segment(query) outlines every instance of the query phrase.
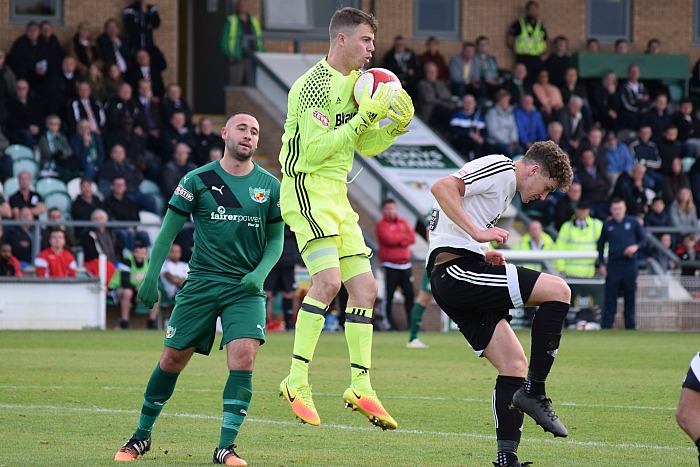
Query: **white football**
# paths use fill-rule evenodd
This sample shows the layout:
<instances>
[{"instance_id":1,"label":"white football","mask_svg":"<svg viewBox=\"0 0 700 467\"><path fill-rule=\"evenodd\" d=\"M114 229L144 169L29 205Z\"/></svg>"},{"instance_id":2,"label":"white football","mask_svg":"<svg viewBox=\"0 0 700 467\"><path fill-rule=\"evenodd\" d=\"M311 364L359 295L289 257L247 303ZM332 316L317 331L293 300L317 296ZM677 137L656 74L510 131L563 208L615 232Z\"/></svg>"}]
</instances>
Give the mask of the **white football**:
<instances>
[{"instance_id":1,"label":"white football","mask_svg":"<svg viewBox=\"0 0 700 467\"><path fill-rule=\"evenodd\" d=\"M371 68L361 73L355 82L353 94L356 106L358 107L365 88L369 87L371 96L376 90L379 83L387 83L395 92L403 88L399 79L394 73L387 69L381 68Z\"/></svg>"}]
</instances>

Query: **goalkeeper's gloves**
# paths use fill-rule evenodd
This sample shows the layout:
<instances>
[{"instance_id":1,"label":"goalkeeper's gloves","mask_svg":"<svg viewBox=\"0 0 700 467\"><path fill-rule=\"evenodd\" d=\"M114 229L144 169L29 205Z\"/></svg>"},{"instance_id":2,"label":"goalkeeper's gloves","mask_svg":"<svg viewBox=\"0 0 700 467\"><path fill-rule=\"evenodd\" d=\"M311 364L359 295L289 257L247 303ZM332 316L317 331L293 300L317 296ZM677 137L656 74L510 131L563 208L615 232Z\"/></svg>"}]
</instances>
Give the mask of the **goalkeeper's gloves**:
<instances>
[{"instance_id":1,"label":"goalkeeper's gloves","mask_svg":"<svg viewBox=\"0 0 700 467\"><path fill-rule=\"evenodd\" d=\"M357 134L361 134L369 127L375 123L386 117L389 109L393 90L388 86L380 82L373 96L369 92L369 87L365 87L359 105L358 113L351 120Z\"/></svg>"},{"instance_id":2,"label":"goalkeeper's gloves","mask_svg":"<svg viewBox=\"0 0 700 467\"><path fill-rule=\"evenodd\" d=\"M411 120L414 114L414 107L411 98L405 90L402 89L394 93L390 108L388 111L387 115L391 122L387 127L388 133L392 136L398 136L408 132L407 127Z\"/></svg>"},{"instance_id":3,"label":"goalkeeper's gloves","mask_svg":"<svg viewBox=\"0 0 700 467\"><path fill-rule=\"evenodd\" d=\"M159 299L158 290L158 283L157 276L152 277L154 278L149 278L147 273L147 275L139 289L137 296L140 302L144 305L149 309L152 309L155 304Z\"/></svg>"},{"instance_id":4,"label":"goalkeeper's gloves","mask_svg":"<svg viewBox=\"0 0 700 467\"><path fill-rule=\"evenodd\" d=\"M253 271L244 276L241 281L241 287L247 294L251 295L255 295L262 292L262 288L264 280L264 277L258 277L261 275Z\"/></svg>"}]
</instances>

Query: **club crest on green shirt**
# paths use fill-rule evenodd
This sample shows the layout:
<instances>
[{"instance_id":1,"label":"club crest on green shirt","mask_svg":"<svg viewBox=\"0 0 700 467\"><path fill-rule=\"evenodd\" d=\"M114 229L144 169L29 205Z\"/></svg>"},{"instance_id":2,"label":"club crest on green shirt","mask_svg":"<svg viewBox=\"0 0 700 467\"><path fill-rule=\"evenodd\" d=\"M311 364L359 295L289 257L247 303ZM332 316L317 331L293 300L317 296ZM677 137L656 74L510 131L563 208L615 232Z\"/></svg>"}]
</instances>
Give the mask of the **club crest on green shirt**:
<instances>
[{"instance_id":1,"label":"club crest on green shirt","mask_svg":"<svg viewBox=\"0 0 700 467\"><path fill-rule=\"evenodd\" d=\"M259 203L263 203L267 201L270 193L270 189L255 188L249 187L249 193L252 200Z\"/></svg>"}]
</instances>

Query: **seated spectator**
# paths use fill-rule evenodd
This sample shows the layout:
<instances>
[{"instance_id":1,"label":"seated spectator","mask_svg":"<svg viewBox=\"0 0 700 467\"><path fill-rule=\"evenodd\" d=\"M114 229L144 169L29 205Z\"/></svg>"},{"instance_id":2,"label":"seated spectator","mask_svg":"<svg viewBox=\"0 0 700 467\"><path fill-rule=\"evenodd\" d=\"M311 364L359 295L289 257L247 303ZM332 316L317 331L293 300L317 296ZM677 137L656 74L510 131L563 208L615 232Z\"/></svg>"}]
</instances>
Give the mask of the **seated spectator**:
<instances>
[{"instance_id":1,"label":"seated spectator","mask_svg":"<svg viewBox=\"0 0 700 467\"><path fill-rule=\"evenodd\" d=\"M561 89L564 85L565 81L564 78L566 70L569 65L571 58L568 52L569 42L565 36L559 35L552 40L552 49L547 58L544 64L544 68L548 71L551 83Z\"/></svg>"},{"instance_id":2,"label":"seated spectator","mask_svg":"<svg viewBox=\"0 0 700 467\"><path fill-rule=\"evenodd\" d=\"M662 186L661 194L665 202L669 204L676 198L679 190L683 188L690 188L690 181L688 176L683 170L682 162L680 158L674 158L671 164L670 171L664 175L664 180Z\"/></svg>"},{"instance_id":3,"label":"seated spectator","mask_svg":"<svg viewBox=\"0 0 700 467\"><path fill-rule=\"evenodd\" d=\"M604 128L615 131L620 128L619 118L620 110L620 106L617 82L617 75L612 71L608 71L594 87L590 103L593 115L593 119L601 124Z\"/></svg>"},{"instance_id":4,"label":"seated spectator","mask_svg":"<svg viewBox=\"0 0 700 467\"><path fill-rule=\"evenodd\" d=\"M582 190L580 183L576 182L573 182L568 190L561 199L559 199L555 206L553 222L554 222L554 228L558 231L560 230L562 225L574 215L576 206L577 206L581 198Z\"/></svg>"},{"instance_id":5,"label":"seated spectator","mask_svg":"<svg viewBox=\"0 0 700 467\"><path fill-rule=\"evenodd\" d=\"M475 73L478 78L473 84L477 89L479 100L481 102L492 99L496 91L503 85L504 81L500 74L496 59L490 52L490 40L485 36L479 36L476 40L476 52L474 57L472 66L475 70Z\"/></svg>"},{"instance_id":6,"label":"seated spectator","mask_svg":"<svg viewBox=\"0 0 700 467\"><path fill-rule=\"evenodd\" d=\"M119 68L117 64L108 64L106 68L104 75L104 86L105 96L107 100L115 97L118 93L119 86L124 82L124 74Z\"/></svg>"},{"instance_id":7,"label":"seated spectator","mask_svg":"<svg viewBox=\"0 0 700 467\"><path fill-rule=\"evenodd\" d=\"M614 187L618 178L622 173L630 173L634 164L634 160L627 147L624 143L620 143L615 132L611 131L606 134L604 146L606 150L607 170L608 175L611 181L611 185ZM632 215L636 215L630 212L630 207L628 203L626 211Z\"/></svg>"},{"instance_id":8,"label":"seated spectator","mask_svg":"<svg viewBox=\"0 0 700 467\"><path fill-rule=\"evenodd\" d=\"M560 227L554 249L558 251L596 251L598 240L602 231L603 223L590 215L590 204L584 200L580 200L574 210L574 215L563 223ZM593 278L596 270L596 259L578 259L577 258L555 260L554 268L564 273L566 277L585 278Z\"/></svg>"},{"instance_id":9,"label":"seated spectator","mask_svg":"<svg viewBox=\"0 0 700 467\"><path fill-rule=\"evenodd\" d=\"M700 270L697 266L688 264L685 262L692 261L700 261L700 246L697 241L697 235L694 233L685 233L682 238L681 244L676 248L675 253L681 261L681 276L697 276Z\"/></svg>"},{"instance_id":10,"label":"seated spectator","mask_svg":"<svg viewBox=\"0 0 700 467\"><path fill-rule=\"evenodd\" d=\"M403 88L415 99L416 95L416 86L421 74L421 69L417 56L413 50L407 47L406 42L403 36L397 34L394 39L392 48L386 53L383 59L383 67L393 72L400 80Z\"/></svg>"},{"instance_id":11,"label":"seated spectator","mask_svg":"<svg viewBox=\"0 0 700 467\"><path fill-rule=\"evenodd\" d=\"M33 181L31 176L27 171L23 171L18 174L18 191L9 198L9 203L12 209L13 214L12 218L19 219L20 210L27 207L35 220L47 210L42 198L39 194L31 189L31 186Z\"/></svg>"},{"instance_id":12,"label":"seated spectator","mask_svg":"<svg viewBox=\"0 0 700 467\"><path fill-rule=\"evenodd\" d=\"M56 207L53 207L47 211L47 220L56 223L62 223L59 225L54 225L47 227L42 231L40 247L42 249L48 248L50 245L49 241L51 232L55 230L61 230L64 234L63 242L65 248L72 253L73 253L78 244L77 240L69 228L64 224L62 224L63 220L63 216L61 210Z\"/></svg>"},{"instance_id":13,"label":"seated spectator","mask_svg":"<svg viewBox=\"0 0 700 467\"><path fill-rule=\"evenodd\" d=\"M78 81L82 79L82 75L76 71L76 59L71 56L65 56L61 62L60 69L50 81L48 88L48 98L46 110L49 114L57 114L61 119L66 124L68 115L67 111L70 103L77 98L76 86Z\"/></svg>"},{"instance_id":14,"label":"seated spectator","mask_svg":"<svg viewBox=\"0 0 700 467\"><path fill-rule=\"evenodd\" d=\"M475 47L473 42L467 41L462 44L462 51L452 56L448 64L449 76L449 83L452 94L461 98L464 94L469 93L476 95L478 94L475 85L479 80L473 59L475 54Z\"/></svg>"},{"instance_id":15,"label":"seated spectator","mask_svg":"<svg viewBox=\"0 0 700 467\"><path fill-rule=\"evenodd\" d=\"M92 90L89 84L85 81L79 81L76 87L77 93L77 98L70 103L70 108L68 114L68 121L71 135L77 130L77 122L84 119L89 122L91 131L101 134L105 128L106 124L106 116L102 104L92 97Z\"/></svg>"},{"instance_id":16,"label":"seated spectator","mask_svg":"<svg viewBox=\"0 0 700 467\"><path fill-rule=\"evenodd\" d=\"M535 108L533 95L525 94L521 99L520 106L514 110L514 116L517 126L520 144L527 150L536 142L546 140L547 137L541 113Z\"/></svg>"},{"instance_id":17,"label":"seated spectator","mask_svg":"<svg viewBox=\"0 0 700 467\"><path fill-rule=\"evenodd\" d=\"M424 121L429 125L441 131L448 129L450 119L455 107L450 91L445 83L437 79L438 68L434 63L430 62L425 65L424 70L425 77L418 82L417 89L417 99L416 104L417 112Z\"/></svg>"},{"instance_id":18,"label":"seated spectator","mask_svg":"<svg viewBox=\"0 0 700 467\"><path fill-rule=\"evenodd\" d=\"M140 222L139 210L138 206L130 200L127 194L127 182L123 177L119 176L113 179L111 183L111 190L110 195L106 198L104 203L112 219L118 221L134 221L134 226L114 229L115 233L119 239L121 245L126 248L133 251L134 246L137 240L147 245L151 244L147 233L137 230L136 226Z\"/></svg>"},{"instance_id":19,"label":"seated spectator","mask_svg":"<svg viewBox=\"0 0 700 467\"><path fill-rule=\"evenodd\" d=\"M432 62L436 64L438 68L438 79L447 82L449 81L449 73L446 60L439 50L440 42L438 38L434 36L429 36L426 41L426 51L418 56L419 63L422 70L427 62Z\"/></svg>"},{"instance_id":20,"label":"seated spectator","mask_svg":"<svg viewBox=\"0 0 700 467\"><path fill-rule=\"evenodd\" d=\"M172 160L165 164L162 171L161 180L161 190L165 199L169 199L173 194L183 176L189 172L198 168L194 163L190 161L190 155L191 151L190 147L182 143L176 145Z\"/></svg>"},{"instance_id":21,"label":"seated spectator","mask_svg":"<svg viewBox=\"0 0 700 467\"><path fill-rule=\"evenodd\" d=\"M578 150L580 146L581 141L586 134L587 130L583 116L582 110L583 106L583 99L578 96L572 95L566 106L557 113L554 119L562 124L563 130L562 138L566 141L567 145L573 150Z\"/></svg>"},{"instance_id":22,"label":"seated spectator","mask_svg":"<svg viewBox=\"0 0 700 467\"><path fill-rule=\"evenodd\" d=\"M609 206L609 195L611 187L610 180L604 167L596 164L595 155L591 149L585 149L581 154L581 164L576 168L575 175L575 179L581 184L582 190L582 195L581 200L585 200L589 203L593 217L603 220L608 216Z\"/></svg>"},{"instance_id":23,"label":"seated spectator","mask_svg":"<svg viewBox=\"0 0 700 467\"><path fill-rule=\"evenodd\" d=\"M224 144L220 133L215 133L213 130L212 121L207 117L201 117L198 123L195 137L196 139L196 144L192 156L192 160L198 167L210 162L210 152L212 148L219 148L223 151Z\"/></svg>"},{"instance_id":24,"label":"seated spectator","mask_svg":"<svg viewBox=\"0 0 700 467\"><path fill-rule=\"evenodd\" d=\"M451 139L454 146L467 161L484 156L486 149L485 137L486 133L486 127L484 119L480 111L477 106L475 98L470 94L465 94L462 99L462 108L458 109L454 112L450 121L450 127Z\"/></svg>"},{"instance_id":25,"label":"seated spectator","mask_svg":"<svg viewBox=\"0 0 700 467\"><path fill-rule=\"evenodd\" d=\"M542 114L544 121L548 123L560 109L565 108L560 89L549 82L549 72L545 69L541 69L538 74L536 82L532 86L533 93L537 101L538 107Z\"/></svg>"},{"instance_id":26,"label":"seated spectator","mask_svg":"<svg viewBox=\"0 0 700 467\"><path fill-rule=\"evenodd\" d=\"M667 94L658 94L655 98L650 109L643 114L641 120L641 125L648 125L652 130L652 141L658 143L661 139L664 131L671 122L671 116L667 110L668 98Z\"/></svg>"},{"instance_id":27,"label":"seated spectator","mask_svg":"<svg viewBox=\"0 0 700 467\"><path fill-rule=\"evenodd\" d=\"M84 76L87 76L89 66L99 59L96 43L92 37L89 25L85 22L79 23L76 32L68 43L66 49L67 55L76 58L77 71Z\"/></svg>"},{"instance_id":28,"label":"seated spectator","mask_svg":"<svg viewBox=\"0 0 700 467\"><path fill-rule=\"evenodd\" d=\"M160 100L153 95L151 88L151 80L143 79L138 82L138 88L137 105L140 110L140 118L135 122L135 126L140 128L146 133L147 137L148 149L156 153L160 153L160 132L162 125L160 105Z\"/></svg>"},{"instance_id":29,"label":"seated spectator","mask_svg":"<svg viewBox=\"0 0 700 467\"><path fill-rule=\"evenodd\" d=\"M485 118L488 135L487 140L494 148L498 152L512 158L516 155L524 152L518 140L518 131L510 101L510 96L506 90L499 90L495 96L495 106L488 111Z\"/></svg>"},{"instance_id":30,"label":"seated spectator","mask_svg":"<svg viewBox=\"0 0 700 467\"><path fill-rule=\"evenodd\" d=\"M693 104L690 99L685 98L680 101L679 108L671 117L671 123L675 125L678 129L678 140L683 144L682 153L683 157L689 157L696 158L700 153L700 122L693 110Z\"/></svg>"},{"instance_id":31,"label":"seated spectator","mask_svg":"<svg viewBox=\"0 0 700 467\"><path fill-rule=\"evenodd\" d=\"M666 204L661 196L656 196L652 201L649 209L644 218L644 223L645 227L673 227L673 223L666 207ZM676 242L674 236L671 236L671 243L675 244ZM658 233L654 233L655 236L660 239L662 234Z\"/></svg>"},{"instance_id":32,"label":"seated spectator","mask_svg":"<svg viewBox=\"0 0 700 467\"><path fill-rule=\"evenodd\" d=\"M21 269L25 269L32 264L33 227L29 222L33 222L34 218L28 207L24 207L19 210L19 213L15 219L28 222L29 223L13 227L5 234L5 242L11 245L11 250L20 263Z\"/></svg>"},{"instance_id":33,"label":"seated spectator","mask_svg":"<svg viewBox=\"0 0 700 467\"><path fill-rule=\"evenodd\" d=\"M650 103L650 97L646 87L640 80L640 67L636 64L630 64L628 68L628 79L624 84L620 90L620 126L624 128L628 128L636 131L640 125L642 115L648 110Z\"/></svg>"},{"instance_id":34,"label":"seated spectator","mask_svg":"<svg viewBox=\"0 0 700 467\"><path fill-rule=\"evenodd\" d=\"M682 147L681 143L677 141L678 129L673 124L669 124L664 130L662 137L657 143L660 159L661 157L661 173L665 174L669 173L673 159L682 157Z\"/></svg>"},{"instance_id":35,"label":"seated spectator","mask_svg":"<svg viewBox=\"0 0 700 467\"><path fill-rule=\"evenodd\" d=\"M75 156L79 163L80 170L84 176L91 180L95 180L105 160L105 151L101 135L92 131L89 121L85 119L81 119L77 125L77 131L71 138L71 147Z\"/></svg>"},{"instance_id":36,"label":"seated spectator","mask_svg":"<svg viewBox=\"0 0 700 467\"><path fill-rule=\"evenodd\" d=\"M531 220L528 225L528 230L526 234L522 236L520 242L515 245L514 250L527 251L551 251L554 247L554 241L548 233L544 232L542 224L537 220ZM542 263L536 263L519 264L522 266L539 271L542 271Z\"/></svg>"},{"instance_id":37,"label":"seated spectator","mask_svg":"<svg viewBox=\"0 0 700 467\"><path fill-rule=\"evenodd\" d=\"M175 111L172 116L168 124L161 133L161 154L166 158L163 162L167 161L167 156L173 153L176 144L183 143L194 149L196 145L196 139L193 131L187 126L185 114L181 111Z\"/></svg>"},{"instance_id":38,"label":"seated spectator","mask_svg":"<svg viewBox=\"0 0 700 467\"><path fill-rule=\"evenodd\" d=\"M174 300L175 296L181 289L188 275L189 270L189 266L187 262L181 261L182 253L181 246L177 243L173 243L168 256L163 265L160 276L162 286L166 296L170 300Z\"/></svg>"},{"instance_id":39,"label":"seated spectator","mask_svg":"<svg viewBox=\"0 0 700 467\"><path fill-rule=\"evenodd\" d=\"M162 72L165 68L164 58L161 60L154 60L146 49L139 49L135 55L135 64L130 65L127 74L126 81L130 83L133 88L137 88L138 84L141 79L146 79L151 80L153 95L161 99L165 96L165 88L162 76Z\"/></svg>"},{"instance_id":40,"label":"seated spectator","mask_svg":"<svg viewBox=\"0 0 700 467\"><path fill-rule=\"evenodd\" d=\"M121 115L121 119L117 128L108 134L105 143L107 148L110 149L116 145L122 146L126 152L128 160L145 176L151 179L158 179L161 166L160 159L151 153L147 151L147 138L140 127L134 127L135 120L129 114Z\"/></svg>"},{"instance_id":41,"label":"seated spectator","mask_svg":"<svg viewBox=\"0 0 700 467\"><path fill-rule=\"evenodd\" d=\"M569 146L567 141L563 139L563 126L559 121L554 120L547 125L547 139L551 140L557 144L562 150L568 154L571 150Z\"/></svg>"},{"instance_id":42,"label":"seated spectator","mask_svg":"<svg viewBox=\"0 0 700 467\"><path fill-rule=\"evenodd\" d=\"M648 209L648 205L650 201L647 196L647 188L644 184L644 177L646 169L642 164L635 164L629 172L622 172L616 180L616 184L612 196L614 198L619 198L625 201L628 215L643 217Z\"/></svg>"},{"instance_id":43,"label":"seated spectator","mask_svg":"<svg viewBox=\"0 0 700 467\"><path fill-rule=\"evenodd\" d=\"M80 192L72 202L71 213L73 220L90 220L92 214L95 210L100 209L105 210L106 208L100 198L93 193L92 184L93 182L91 178L83 177L80 182ZM79 238L85 228L76 229L76 234Z\"/></svg>"},{"instance_id":44,"label":"seated spectator","mask_svg":"<svg viewBox=\"0 0 700 467\"><path fill-rule=\"evenodd\" d=\"M189 128L193 128L192 112L188 103L182 97L181 87L177 83L172 83L167 86L165 97L160 102L163 121L170 121L173 114L177 111L183 112L185 116L185 123Z\"/></svg>"},{"instance_id":45,"label":"seated spectator","mask_svg":"<svg viewBox=\"0 0 700 467\"><path fill-rule=\"evenodd\" d=\"M516 105L520 102L523 95L528 94L532 94L532 87L527 78L527 69L524 63L516 63L513 68L510 78L506 79L503 84L503 89L507 91L511 97L510 105ZM494 102L496 99L494 94L494 96Z\"/></svg>"},{"instance_id":46,"label":"seated spectator","mask_svg":"<svg viewBox=\"0 0 700 467\"><path fill-rule=\"evenodd\" d=\"M80 175L81 171L81 167L79 159L73 154L73 150L66 137L61 131L61 118L53 113L46 118L46 130L39 140L40 166L40 174L42 177L51 176L55 176L66 182Z\"/></svg>"},{"instance_id":47,"label":"seated spectator","mask_svg":"<svg viewBox=\"0 0 700 467\"><path fill-rule=\"evenodd\" d=\"M564 105L568 104L572 96L577 96L584 100L581 111L583 116L586 128L590 126L593 122L593 116L586 86L578 80L578 72L576 67L568 67L565 71L563 84L560 88Z\"/></svg>"},{"instance_id":48,"label":"seated spectator","mask_svg":"<svg viewBox=\"0 0 700 467\"><path fill-rule=\"evenodd\" d=\"M121 314L120 321L120 328L125 329L129 328L129 314L134 305L139 303L137 296L139 290L144 281L149 265L149 260L147 248L144 244L136 243L130 256L124 259L122 263L122 267L128 275L128 281L122 282L122 288L127 288L132 290L132 301L129 307L125 306L120 307ZM158 329L157 318L160 309L160 298L149 311L147 326L148 329Z\"/></svg>"},{"instance_id":49,"label":"seated spectator","mask_svg":"<svg viewBox=\"0 0 700 467\"><path fill-rule=\"evenodd\" d=\"M34 260L35 272L36 277L49 278L76 277L77 273L77 266L75 258L71 252L65 248L66 245L65 232L58 228L50 228L49 237L48 242L49 246L41 251Z\"/></svg>"},{"instance_id":50,"label":"seated spectator","mask_svg":"<svg viewBox=\"0 0 700 467\"><path fill-rule=\"evenodd\" d=\"M137 210L147 210L151 212L156 212L156 205L155 200L152 195L140 193L139 186L144 177L132 161L128 160L123 146L117 144L113 146L110 152L110 158L104 164L101 172L99 184L100 190L103 194L108 195L111 190L111 185L115 178L120 178L126 181L126 196L131 201L136 204Z\"/></svg>"},{"instance_id":51,"label":"seated spectator","mask_svg":"<svg viewBox=\"0 0 700 467\"><path fill-rule=\"evenodd\" d=\"M694 205L692 194L690 188L681 188L678 192L676 199L670 204L669 212L673 227L681 228L689 232L695 232L698 228L698 216L695 204Z\"/></svg>"},{"instance_id":52,"label":"seated spectator","mask_svg":"<svg viewBox=\"0 0 700 467\"><path fill-rule=\"evenodd\" d=\"M31 96L29 83L23 79L18 79L15 88L15 94L8 100L6 105L7 111L7 118L5 125L7 132L7 136L11 144L22 144L29 147L33 147L37 144L40 133L40 129L44 119L44 107L38 98Z\"/></svg>"},{"instance_id":53,"label":"seated spectator","mask_svg":"<svg viewBox=\"0 0 700 467\"><path fill-rule=\"evenodd\" d=\"M98 102L105 103L113 96L107 96L107 91L103 73L101 69L102 63L98 61L89 65L87 74L84 79L91 86L91 94Z\"/></svg>"},{"instance_id":54,"label":"seated spectator","mask_svg":"<svg viewBox=\"0 0 700 467\"><path fill-rule=\"evenodd\" d=\"M629 148L635 162L647 167L645 184L658 193L662 188L663 181L662 162L657 145L651 140L652 132L651 128L647 125L642 125L637 132L637 139L632 142Z\"/></svg>"},{"instance_id":55,"label":"seated spectator","mask_svg":"<svg viewBox=\"0 0 700 467\"><path fill-rule=\"evenodd\" d=\"M98 36L96 42L100 59L107 67L113 64L116 65L121 74L126 73L128 65L132 58L125 42L125 37L121 35L118 21L113 18L108 18L104 24L104 32Z\"/></svg>"},{"instance_id":56,"label":"seated spectator","mask_svg":"<svg viewBox=\"0 0 700 467\"><path fill-rule=\"evenodd\" d=\"M211 149L209 153L209 158L208 162L213 162L219 160L223 157L223 151L221 148L215 147Z\"/></svg>"},{"instance_id":57,"label":"seated spectator","mask_svg":"<svg viewBox=\"0 0 700 467\"><path fill-rule=\"evenodd\" d=\"M122 83L119 87L118 94L105 103L104 109L106 116L106 128L108 133L119 131L122 125L122 120L125 116L137 121L140 117L139 113L140 109L132 98L132 87L127 83Z\"/></svg>"},{"instance_id":58,"label":"seated spectator","mask_svg":"<svg viewBox=\"0 0 700 467\"><path fill-rule=\"evenodd\" d=\"M23 277L22 269L18 260L12 253L12 245L4 241L0 243L0 276L9 277Z\"/></svg>"}]
</instances>

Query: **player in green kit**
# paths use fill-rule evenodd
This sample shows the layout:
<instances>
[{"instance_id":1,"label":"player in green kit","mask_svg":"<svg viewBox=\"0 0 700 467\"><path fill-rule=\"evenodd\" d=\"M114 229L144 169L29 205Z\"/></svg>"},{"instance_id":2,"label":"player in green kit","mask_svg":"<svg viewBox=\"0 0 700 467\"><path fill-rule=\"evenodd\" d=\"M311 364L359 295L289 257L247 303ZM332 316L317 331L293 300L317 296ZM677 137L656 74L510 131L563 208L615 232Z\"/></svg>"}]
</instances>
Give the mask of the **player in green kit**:
<instances>
[{"instance_id":1,"label":"player in green kit","mask_svg":"<svg viewBox=\"0 0 700 467\"><path fill-rule=\"evenodd\" d=\"M148 382L137 430L116 454L115 461L133 461L151 448L151 430L164 405L172 395L178 377L195 352L208 355L214 343L217 317L221 317L223 332L220 350L226 345L229 374L223 392L223 418L219 444L214 450L213 463L239 466L248 464L234 452L234 441L245 418L252 395L252 370L258 348L265 340L265 295L262 289L263 281L280 257L283 243L283 225L279 205L280 181L252 161L259 137L259 125L255 117L247 113L239 113L229 118L221 133L226 146L223 158L191 171L183 177L170 200L161 230L153 246L150 266L137 297L150 309L158 299L158 275L175 238L190 214L194 219L195 241L188 277L182 289L176 296L176 304L166 331L164 351Z\"/></svg>"},{"instance_id":2,"label":"player in green kit","mask_svg":"<svg viewBox=\"0 0 700 467\"><path fill-rule=\"evenodd\" d=\"M319 426L320 419L313 402L307 373L329 306L343 282L349 294L345 323L345 334L350 356L351 384L342 396L347 406L358 410L383 429L395 429L398 425L383 407L371 385L369 375L373 329L371 319L377 288L369 261L371 251L365 244L356 214L349 203L346 185L356 149L364 156L378 155L394 143L398 135L404 133L413 115L413 105L406 91L394 92L381 83L372 96L366 90L357 108L353 99L353 87L359 71L372 58L377 22L373 15L348 7L335 12L329 25L330 47L327 57L320 61L295 82L288 95L288 111L280 156L283 176L281 190L282 216L296 236L302 258L312 277L312 285L302 303L297 319L290 375L280 383L280 393L290 404L295 414L304 422ZM380 128L379 121L388 115L392 121Z\"/></svg>"}]
</instances>

